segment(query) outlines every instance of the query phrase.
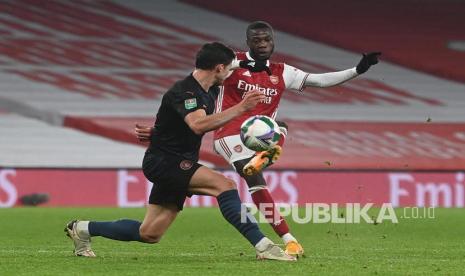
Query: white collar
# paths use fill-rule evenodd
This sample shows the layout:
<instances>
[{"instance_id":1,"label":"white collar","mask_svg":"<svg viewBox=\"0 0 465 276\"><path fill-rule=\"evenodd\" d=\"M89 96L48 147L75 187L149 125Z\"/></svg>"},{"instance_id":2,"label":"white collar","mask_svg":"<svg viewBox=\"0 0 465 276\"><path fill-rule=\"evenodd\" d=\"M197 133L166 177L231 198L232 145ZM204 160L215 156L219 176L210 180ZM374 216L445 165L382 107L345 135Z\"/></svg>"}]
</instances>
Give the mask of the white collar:
<instances>
[{"instance_id":1,"label":"white collar","mask_svg":"<svg viewBox=\"0 0 465 276\"><path fill-rule=\"evenodd\" d=\"M249 52L246 52L246 56L248 60L254 60L251 56ZM270 67L268 66L270 66L270 62L268 59L266 62L266 66Z\"/></svg>"}]
</instances>

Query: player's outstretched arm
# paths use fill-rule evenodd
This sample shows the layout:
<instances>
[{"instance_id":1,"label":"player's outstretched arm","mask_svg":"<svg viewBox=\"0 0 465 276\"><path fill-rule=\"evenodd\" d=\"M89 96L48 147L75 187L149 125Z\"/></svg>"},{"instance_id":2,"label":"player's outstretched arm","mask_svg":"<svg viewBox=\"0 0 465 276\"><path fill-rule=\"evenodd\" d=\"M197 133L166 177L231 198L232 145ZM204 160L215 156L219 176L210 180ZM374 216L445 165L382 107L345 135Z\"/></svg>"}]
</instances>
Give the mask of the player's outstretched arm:
<instances>
[{"instance_id":1,"label":"player's outstretched arm","mask_svg":"<svg viewBox=\"0 0 465 276\"><path fill-rule=\"evenodd\" d=\"M185 121L193 131L195 133L199 135L218 128L224 125L236 117L241 115L245 112L252 109L261 101L265 100L265 95L257 90L252 90L247 93L242 101L230 108L218 113L207 115L204 109L199 109L195 111L188 114L184 119Z\"/></svg>"},{"instance_id":2,"label":"player's outstretched arm","mask_svg":"<svg viewBox=\"0 0 465 276\"><path fill-rule=\"evenodd\" d=\"M369 53L364 53L362 58L356 67L341 71L319 74L308 74L308 76L305 80L304 86L321 87L329 87L337 85L347 81L359 75L364 73L373 65L378 64L378 58L381 54L381 52L371 52Z\"/></svg>"}]
</instances>

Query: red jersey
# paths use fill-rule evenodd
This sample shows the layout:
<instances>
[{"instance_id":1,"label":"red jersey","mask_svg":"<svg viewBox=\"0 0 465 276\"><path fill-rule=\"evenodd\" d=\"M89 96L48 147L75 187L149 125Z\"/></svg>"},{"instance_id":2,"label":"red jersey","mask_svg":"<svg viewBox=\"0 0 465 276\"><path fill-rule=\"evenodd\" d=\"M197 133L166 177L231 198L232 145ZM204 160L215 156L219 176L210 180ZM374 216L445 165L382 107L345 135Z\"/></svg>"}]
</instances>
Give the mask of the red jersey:
<instances>
[{"instance_id":1,"label":"red jersey","mask_svg":"<svg viewBox=\"0 0 465 276\"><path fill-rule=\"evenodd\" d=\"M243 98L247 92L256 89L266 95L265 100L257 104L255 108L232 120L225 125L214 132L214 140L228 136L240 134L240 127L243 121L254 115L265 115L274 118L276 117L278 106L283 93L287 88L297 90L302 90L308 74L298 69L283 63L273 63L267 60L267 64L272 72L270 76L266 71L253 73L246 69L240 68L236 69L224 82L217 99L215 112L221 112L239 103ZM248 53L241 52L236 54L238 60L242 60L246 59L253 60Z\"/></svg>"}]
</instances>

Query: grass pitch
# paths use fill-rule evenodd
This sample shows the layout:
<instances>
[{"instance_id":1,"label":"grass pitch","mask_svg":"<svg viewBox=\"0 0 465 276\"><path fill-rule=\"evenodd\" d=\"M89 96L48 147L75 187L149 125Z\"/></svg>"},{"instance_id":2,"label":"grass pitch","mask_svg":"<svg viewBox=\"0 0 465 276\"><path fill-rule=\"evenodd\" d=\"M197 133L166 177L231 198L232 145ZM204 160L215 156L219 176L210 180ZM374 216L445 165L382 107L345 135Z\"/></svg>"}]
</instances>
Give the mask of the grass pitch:
<instances>
[{"instance_id":1,"label":"grass pitch","mask_svg":"<svg viewBox=\"0 0 465 276\"><path fill-rule=\"evenodd\" d=\"M113 220L119 218L142 219L144 213L142 209L96 208L16 208L12 209L0 209L0 275L189 275L326 275L330 274L349 275L367 274L372 275L465 275L465 212L461 209L435 209L435 219L402 219L403 209L396 210L399 217L398 225L387 222L379 224L296 224L289 221L292 231L306 249L306 256L293 263L286 263L270 261L256 261L253 248L222 217L218 209L214 208L185 209L180 215L159 244L153 245L131 242L113 241L98 237L93 239L93 248L98 257L91 259L72 256L72 241L64 235L63 229L67 221L76 218L100 220ZM267 224L261 224L261 229L277 243L282 242Z\"/></svg>"}]
</instances>

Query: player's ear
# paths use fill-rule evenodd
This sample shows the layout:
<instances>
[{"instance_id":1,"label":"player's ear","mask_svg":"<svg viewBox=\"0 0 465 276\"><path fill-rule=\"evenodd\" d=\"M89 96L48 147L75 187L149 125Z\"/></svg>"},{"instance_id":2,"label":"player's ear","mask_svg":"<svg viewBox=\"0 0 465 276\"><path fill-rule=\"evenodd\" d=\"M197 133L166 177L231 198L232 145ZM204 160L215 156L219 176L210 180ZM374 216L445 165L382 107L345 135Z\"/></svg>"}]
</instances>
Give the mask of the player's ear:
<instances>
[{"instance_id":1,"label":"player's ear","mask_svg":"<svg viewBox=\"0 0 465 276\"><path fill-rule=\"evenodd\" d=\"M220 73L220 72L224 71L225 67L225 65L223 64L217 64L215 67L215 71L216 73Z\"/></svg>"}]
</instances>

